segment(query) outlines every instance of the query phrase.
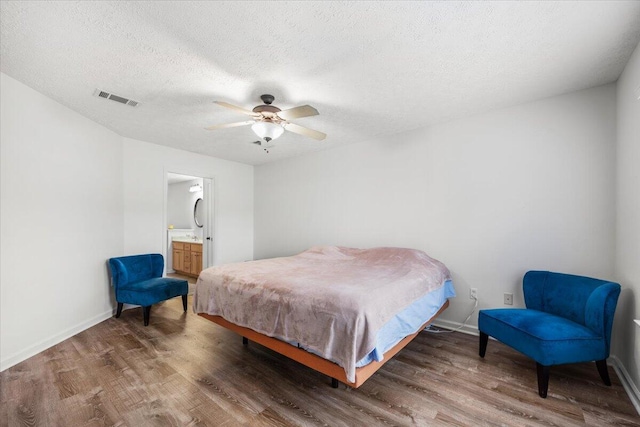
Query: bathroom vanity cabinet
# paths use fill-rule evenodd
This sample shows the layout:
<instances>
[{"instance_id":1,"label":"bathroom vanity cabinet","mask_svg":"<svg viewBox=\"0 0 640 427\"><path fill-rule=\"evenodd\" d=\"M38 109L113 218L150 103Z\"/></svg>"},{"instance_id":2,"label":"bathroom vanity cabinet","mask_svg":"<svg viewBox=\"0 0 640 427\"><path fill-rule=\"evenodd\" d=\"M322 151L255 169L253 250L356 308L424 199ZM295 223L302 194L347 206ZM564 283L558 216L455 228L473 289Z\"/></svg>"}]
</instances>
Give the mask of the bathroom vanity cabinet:
<instances>
[{"instance_id":1,"label":"bathroom vanity cabinet","mask_svg":"<svg viewBox=\"0 0 640 427\"><path fill-rule=\"evenodd\" d=\"M190 276L197 277L202 270L202 243L192 243L180 242L173 240L172 261L173 268L176 272Z\"/></svg>"}]
</instances>

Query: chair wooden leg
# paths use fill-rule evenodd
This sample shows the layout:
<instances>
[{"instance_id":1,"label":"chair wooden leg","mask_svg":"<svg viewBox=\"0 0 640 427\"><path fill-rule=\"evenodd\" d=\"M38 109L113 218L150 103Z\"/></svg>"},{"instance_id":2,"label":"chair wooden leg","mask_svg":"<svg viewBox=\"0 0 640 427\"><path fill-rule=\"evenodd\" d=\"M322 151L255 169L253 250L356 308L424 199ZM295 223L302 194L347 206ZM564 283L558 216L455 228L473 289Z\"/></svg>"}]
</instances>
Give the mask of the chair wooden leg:
<instances>
[{"instance_id":1,"label":"chair wooden leg","mask_svg":"<svg viewBox=\"0 0 640 427\"><path fill-rule=\"evenodd\" d=\"M479 356L483 358L485 357L488 341L489 336L486 333L480 332L479 341Z\"/></svg>"},{"instance_id":2,"label":"chair wooden leg","mask_svg":"<svg viewBox=\"0 0 640 427\"><path fill-rule=\"evenodd\" d=\"M539 396L546 399L548 390L549 376L550 366L545 366L540 364L536 362L538 382Z\"/></svg>"},{"instance_id":3,"label":"chair wooden leg","mask_svg":"<svg viewBox=\"0 0 640 427\"><path fill-rule=\"evenodd\" d=\"M602 360L600 360L596 361L596 365L599 373L605 385L610 386L611 386L611 383L606 362L606 359Z\"/></svg>"},{"instance_id":4,"label":"chair wooden leg","mask_svg":"<svg viewBox=\"0 0 640 427\"><path fill-rule=\"evenodd\" d=\"M183 308L186 313L187 309L187 295L185 294L186 295L182 295Z\"/></svg>"},{"instance_id":5,"label":"chair wooden leg","mask_svg":"<svg viewBox=\"0 0 640 427\"><path fill-rule=\"evenodd\" d=\"M242 337L242 342L244 346L248 346L248 338L244 337Z\"/></svg>"},{"instance_id":6,"label":"chair wooden leg","mask_svg":"<svg viewBox=\"0 0 640 427\"><path fill-rule=\"evenodd\" d=\"M148 326L149 323L150 313L151 306L147 306L143 307L144 325L144 326Z\"/></svg>"},{"instance_id":7,"label":"chair wooden leg","mask_svg":"<svg viewBox=\"0 0 640 427\"><path fill-rule=\"evenodd\" d=\"M117 303L117 311L115 317L118 318L121 316L122 309L123 307L123 303Z\"/></svg>"}]
</instances>

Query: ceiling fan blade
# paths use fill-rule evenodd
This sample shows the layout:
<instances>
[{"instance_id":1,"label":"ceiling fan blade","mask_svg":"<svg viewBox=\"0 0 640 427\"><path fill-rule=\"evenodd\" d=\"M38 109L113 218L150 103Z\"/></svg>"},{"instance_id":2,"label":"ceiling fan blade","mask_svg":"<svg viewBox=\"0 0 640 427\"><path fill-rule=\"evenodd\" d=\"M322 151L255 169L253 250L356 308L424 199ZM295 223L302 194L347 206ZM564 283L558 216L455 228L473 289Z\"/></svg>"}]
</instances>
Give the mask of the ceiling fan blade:
<instances>
[{"instance_id":1,"label":"ceiling fan blade","mask_svg":"<svg viewBox=\"0 0 640 427\"><path fill-rule=\"evenodd\" d=\"M309 105L303 105L286 110L278 112L278 116L285 120L289 120L306 117L318 115L318 111L313 107Z\"/></svg>"},{"instance_id":2,"label":"ceiling fan blade","mask_svg":"<svg viewBox=\"0 0 640 427\"><path fill-rule=\"evenodd\" d=\"M291 123L287 123L283 125L286 130L302 135L318 140L324 140L327 135L321 132L307 128Z\"/></svg>"},{"instance_id":3,"label":"ceiling fan blade","mask_svg":"<svg viewBox=\"0 0 640 427\"><path fill-rule=\"evenodd\" d=\"M250 125L256 122L252 120L248 120L250 121L239 122L224 124L210 126L205 128L207 130L212 130L228 128L243 126Z\"/></svg>"},{"instance_id":4,"label":"ceiling fan blade","mask_svg":"<svg viewBox=\"0 0 640 427\"><path fill-rule=\"evenodd\" d=\"M261 115L260 114L247 110L241 107L236 106L222 101L213 101L217 104L224 107L234 110L243 114L244 114L256 117Z\"/></svg>"}]
</instances>

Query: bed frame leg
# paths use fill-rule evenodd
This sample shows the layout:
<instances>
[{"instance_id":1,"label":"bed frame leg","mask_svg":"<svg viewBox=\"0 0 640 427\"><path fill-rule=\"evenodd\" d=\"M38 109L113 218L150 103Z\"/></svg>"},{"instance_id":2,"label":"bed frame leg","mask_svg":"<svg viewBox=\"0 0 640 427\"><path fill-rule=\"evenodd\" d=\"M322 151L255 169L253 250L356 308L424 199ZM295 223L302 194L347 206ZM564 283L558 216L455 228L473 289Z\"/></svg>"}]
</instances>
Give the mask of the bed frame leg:
<instances>
[{"instance_id":1,"label":"bed frame leg","mask_svg":"<svg viewBox=\"0 0 640 427\"><path fill-rule=\"evenodd\" d=\"M332 388L338 388L339 384L338 380L334 378L331 378L331 384Z\"/></svg>"},{"instance_id":2,"label":"bed frame leg","mask_svg":"<svg viewBox=\"0 0 640 427\"><path fill-rule=\"evenodd\" d=\"M244 346L248 346L248 338L244 337L242 337L242 342Z\"/></svg>"}]
</instances>

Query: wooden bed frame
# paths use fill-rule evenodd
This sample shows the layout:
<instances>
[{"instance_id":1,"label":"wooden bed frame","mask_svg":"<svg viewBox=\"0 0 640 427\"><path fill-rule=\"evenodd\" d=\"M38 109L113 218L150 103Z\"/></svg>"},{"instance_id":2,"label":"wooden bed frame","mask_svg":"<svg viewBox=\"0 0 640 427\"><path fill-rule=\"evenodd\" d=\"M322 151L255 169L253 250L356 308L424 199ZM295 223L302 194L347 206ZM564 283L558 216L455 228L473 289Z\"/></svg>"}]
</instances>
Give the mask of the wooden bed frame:
<instances>
[{"instance_id":1,"label":"wooden bed frame","mask_svg":"<svg viewBox=\"0 0 640 427\"><path fill-rule=\"evenodd\" d=\"M335 363L278 339L266 336L251 329L243 327L227 321L221 317L200 312L198 315L243 336L243 344L247 345L247 339L255 342L332 378L332 387L338 387L338 381L356 389L360 386L379 369L410 342L428 325L444 311L449 305L448 299L436 314L432 317L415 333L406 337L385 353L382 362L374 361L365 366L356 369L356 379L353 383L348 381L344 369Z\"/></svg>"}]
</instances>

